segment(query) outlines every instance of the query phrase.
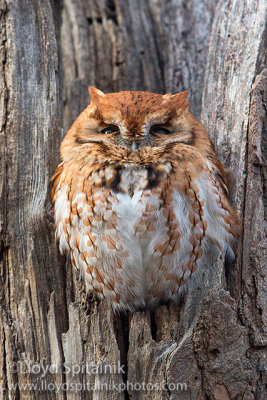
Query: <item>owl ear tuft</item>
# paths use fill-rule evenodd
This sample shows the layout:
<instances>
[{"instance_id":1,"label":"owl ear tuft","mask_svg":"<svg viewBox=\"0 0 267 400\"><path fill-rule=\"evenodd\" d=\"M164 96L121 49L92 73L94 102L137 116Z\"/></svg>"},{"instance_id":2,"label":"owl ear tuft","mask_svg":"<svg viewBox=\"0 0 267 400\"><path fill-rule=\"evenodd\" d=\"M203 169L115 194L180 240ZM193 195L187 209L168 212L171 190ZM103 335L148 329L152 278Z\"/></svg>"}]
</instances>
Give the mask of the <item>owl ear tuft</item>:
<instances>
[{"instance_id":1,"label":"owl ear tuft","mask_svg":"<svg viewBox=\"0 0 267 400\"><path fill-rule=\"evenodd\" d=\"M166 99L171 99L173 95L172 93L167 93L163 95L163 98Z\"/></svg>"},{"instance_id":2,"label":"owl ear tuft","mask_svg":"<svg viewBox=\"0 0 267 400\"><path fill-rule=\"evenodd\" d=\"M96 104L101 100L101 98L105 97L105 94L100 90L91 86L89 86L88 90L90 95L91 101L91 103Z\"/></svg>"},{"instance_id":3,"label":"owl ear tuft","mask_svg":"<svg viewBox=\"0 0 267 400\"><path fill-rule=\"evenodd\" d=\"M178 108L184 111L188 111L190 106L190 104L187 100L188 96L188 91L183 91L185 92L182 92L172 95L172 99L171 99L176 108Z\"/></svg>"}]
</instances>

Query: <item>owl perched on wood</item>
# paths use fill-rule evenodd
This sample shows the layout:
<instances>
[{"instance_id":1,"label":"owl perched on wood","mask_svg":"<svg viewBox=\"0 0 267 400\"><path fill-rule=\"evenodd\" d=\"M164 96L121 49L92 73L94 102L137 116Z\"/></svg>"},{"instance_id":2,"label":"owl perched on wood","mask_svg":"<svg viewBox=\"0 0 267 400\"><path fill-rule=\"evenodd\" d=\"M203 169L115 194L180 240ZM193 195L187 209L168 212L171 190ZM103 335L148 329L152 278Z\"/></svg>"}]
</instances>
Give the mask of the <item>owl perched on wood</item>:
<instances>
[{"instance_id":1,"label":"owl perched on wood","mask_svg":"<svg viewBox=\"0 0 267 400\"><path fill-rule=\"evenodd\" d=\"M97 89L90 87L91 104L80 114L66 135L61 146L62 163L58 167L53 178L52 199L55 209L56 232L61 252L66 251L70 253L73 266L81 271L88 291L108 300L115 310L123 309L133 311L144 308L152 308L170 300L176 300L188 281L206 262L208 252L223 252L230 248L239 235L239 221L228 200L228 188L222 165L216 156L211 142L203 126L190 114L186 92L162 95L145 92L128 91L105 94Z\"/></svg>"}]
</instances>

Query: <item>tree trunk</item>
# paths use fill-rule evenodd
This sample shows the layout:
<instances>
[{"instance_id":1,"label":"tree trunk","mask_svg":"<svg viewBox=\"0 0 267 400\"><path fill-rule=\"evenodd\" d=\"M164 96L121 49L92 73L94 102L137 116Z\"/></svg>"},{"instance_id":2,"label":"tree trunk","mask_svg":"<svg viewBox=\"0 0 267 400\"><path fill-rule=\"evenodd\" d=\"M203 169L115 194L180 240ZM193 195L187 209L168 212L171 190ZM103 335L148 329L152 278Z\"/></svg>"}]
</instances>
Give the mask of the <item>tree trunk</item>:
<instances>
[{"instance_id":1,"label":"tree trunk","mask_svg":"<svg viewBox=\"0 0 267 400\"><path fill-rule=\"evenodd\" d=\"M197 399L234 400L265 399L264 350L266 343L266 234L266 173L267 141L265 133L266 79L264 48L266 5L265 0L221 0L217 3L211 0L131 0L0 0L0 64L1 72L0 131L1 153L0 188L1 199L0 222L0 319L0 399ZM59 146L65 132L80 112L89 103L88 84L105 91L132 90L147 90L161 93L188 90L190 94L191 110L204 124L213 140L221 161L234 173L236 179L233 185L232 199L239 211L243 224L243 232L235 265L225 265L223 259L211 259L194 291L189 291L178 305L161 306L154 314L146 312L118 316L104 303L86 297L83 284L74 273L68 260L59 255L54 238L54 224L49 181L59 161Z\"/></svg>"}]
</instances>

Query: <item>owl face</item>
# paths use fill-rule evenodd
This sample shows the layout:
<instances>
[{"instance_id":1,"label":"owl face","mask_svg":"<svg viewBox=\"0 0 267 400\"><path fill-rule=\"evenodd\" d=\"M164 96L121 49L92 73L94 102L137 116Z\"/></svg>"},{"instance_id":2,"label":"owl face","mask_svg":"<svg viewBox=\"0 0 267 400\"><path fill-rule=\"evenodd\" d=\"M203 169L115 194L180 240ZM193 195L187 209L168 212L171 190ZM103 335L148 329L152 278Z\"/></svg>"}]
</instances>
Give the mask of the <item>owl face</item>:
<instances>
[{"instance_id":1,"label":"owl face","mask_svg":"<svg viewBox=\"0 0 267 400\"><path fill-rule=\"evenodd\" d=\"M171 161L173 153L183 158L188 157L188 149L191 154L196 149L204 156L208 155L212 147L211 142L203 127L188 110L187 91L175 95L169 94L162 95L146 92L124 92L105 94L97 89L90 87L91 104L83 111L67 134L61 146L62 161L76 160L85 164L98 162L105 163L148 165L160 161Z\"/></svg>"}]
</instances>

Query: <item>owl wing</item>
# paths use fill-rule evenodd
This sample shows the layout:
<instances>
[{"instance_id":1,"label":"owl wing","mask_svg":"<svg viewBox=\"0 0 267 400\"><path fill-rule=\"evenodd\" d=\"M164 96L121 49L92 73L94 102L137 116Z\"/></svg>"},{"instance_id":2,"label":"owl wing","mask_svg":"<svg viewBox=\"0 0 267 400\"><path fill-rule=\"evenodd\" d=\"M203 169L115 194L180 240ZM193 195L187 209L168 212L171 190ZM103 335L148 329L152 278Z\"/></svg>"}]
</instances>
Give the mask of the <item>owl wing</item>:
<instances>
[{"instance_id":1,"label":"owl wing","mask_svg":"<svg viewBox=\"0 0 267 400\"><path fill-rule=\"evenodd\" d=\"M52 197L55 209L56 236L59 241L60 252L69 251L73 266L79 269L84 278L88 293L96 291L99 297L106 297L111 303L114 309L121 308L128 308L133 309L145 306L144 297L140 289L142 285L142 252L133 228L141 213L142 205L134 198L129 204L129 196L114 192L111 187L103 186L102 174L101 169L87 167L86 174L84 170L80 175L78 170L74 173L69 171L67 165L60 165L53 178L53 184Z\"/></svg>"}]
</instances>

